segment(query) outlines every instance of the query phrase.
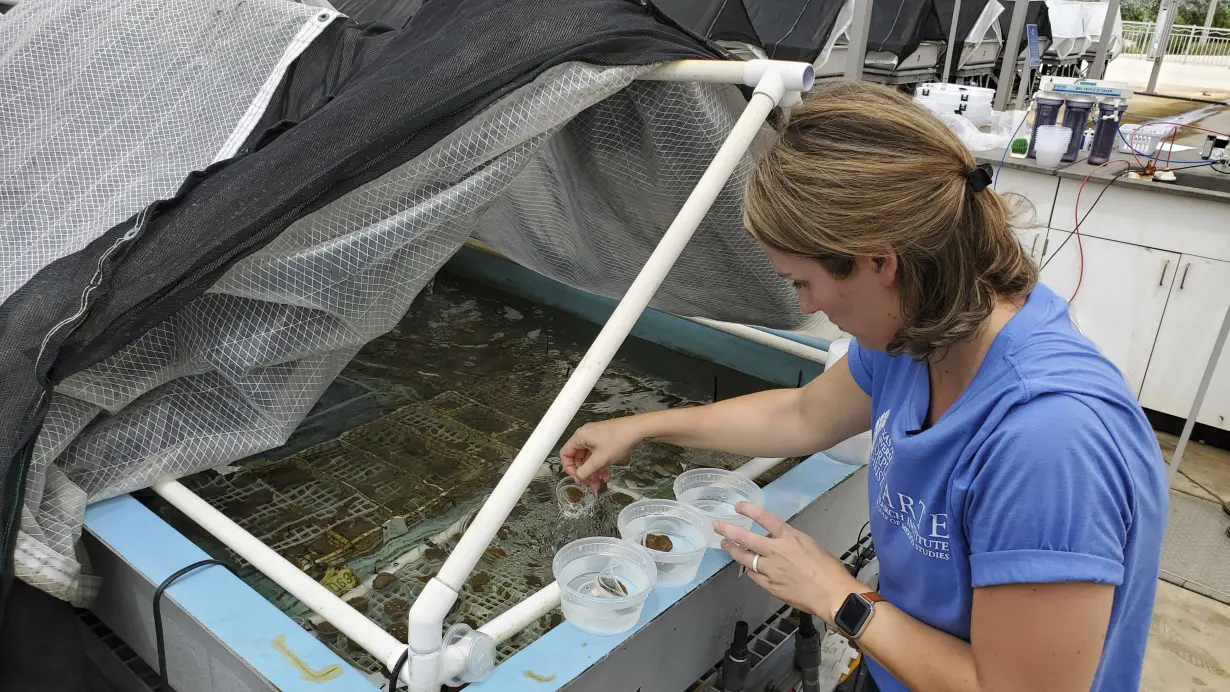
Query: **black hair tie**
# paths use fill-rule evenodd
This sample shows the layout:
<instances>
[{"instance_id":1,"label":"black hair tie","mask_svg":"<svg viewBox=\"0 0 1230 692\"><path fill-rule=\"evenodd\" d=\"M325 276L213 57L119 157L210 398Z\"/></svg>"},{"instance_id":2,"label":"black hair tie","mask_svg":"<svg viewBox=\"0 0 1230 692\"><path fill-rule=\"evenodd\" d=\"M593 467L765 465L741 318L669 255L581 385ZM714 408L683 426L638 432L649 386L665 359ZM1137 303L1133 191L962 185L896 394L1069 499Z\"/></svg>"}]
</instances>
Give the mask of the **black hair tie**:
<instances>
[{"instance_id":1,"label":"black hair tie","mask_svg":"<svg viewBox=\"0 0 1230 692\"><path fill-rule=\"evenodd\" d=\"M992 165L988 163L979 165L965 173L965 176L968 188L972 193L976 193L980 192L993 183L993 169Z\"/></svg>"}]
</instances>

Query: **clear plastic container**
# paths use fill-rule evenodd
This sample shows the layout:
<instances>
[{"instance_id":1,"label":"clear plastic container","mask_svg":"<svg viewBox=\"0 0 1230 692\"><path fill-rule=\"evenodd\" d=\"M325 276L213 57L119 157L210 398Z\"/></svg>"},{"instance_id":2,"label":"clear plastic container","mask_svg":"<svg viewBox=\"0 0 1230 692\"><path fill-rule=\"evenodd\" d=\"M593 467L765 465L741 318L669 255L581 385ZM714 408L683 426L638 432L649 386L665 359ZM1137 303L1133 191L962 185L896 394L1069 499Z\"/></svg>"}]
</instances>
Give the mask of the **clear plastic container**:
<instances>
[{"instance_id":1,"label":"clear plastic container","mask_svg":"<svg viewBox=\"0 0 1230 692\"><path fill-rule=\"evenodd\" d=\"M1042 126L1037 129L1035 140L1035 157L1039 165L1045 168L1057 168L1068 149L1072 138L1072 130L1065 126Z\"/></svg>"},{"instance_id":2,"label":"clear plastic container","mask_svg":"<svg viewBox=\"0 0 1230 692\"><path fill-rule=\"evenodd\" d=\"M712 521L719 520L748 529L752 527L752 520L735 512L735 505L742 500L758 505L763 503L763 491L751 480L741 474L721 469L692 469L678 476L674 484L674 491L676 499L695 508L706 516L710 547L720 548L722 537L712 530Z\"/></svg>"},{"instance_id":3,"label":"clear plastic container","mask_svg":"<svg viewBox=\"0 0 1230 692\"><path fill-rule=\"evenodd\" d=\"M566 476L557 483L555 491L561 516L568 518L575 518L592 514L597 502L597 494L593 488L580 484L572 476Z\"/></svg>"},{"instance_id":4,"label":"clear plastic container","mask_svg":"<svg viewBox=\"0 0 1230 692\"><path fill-rule=\"evenodd\" d=\"M1062 95L1051 92L1039 92L1036 97L1036 106L1034 120L1034 129L1031 135L1030 145L1027 154L1027 158L1035 158L1035 150L1038 130L1044 127L1053 126L1057 122L1060 109L1064 103L1064 99Z\"/></svg>"},{"instance_id":5,"label":"clear plastic container","mask_svg":"<svg viewBox=\"0 0 1230 692\"><path fill-rule=\"evenodd\" d=\"M557 552L553 561L553 572L561 592L561 608L565 619L579 630L596 635L618 634L631 629L639 620L645 600L657 581L657 568L649 550L623 539L603 537L588 537L571 542Z\"/></svg>"},{"instance_id":6,"label":"clear plastic container","mask_svg":"<svg viewBox=\"0 0 1230 692\"><path fill-rule=\"evenodd\" d=\"M631 503L621 511L618 518L619 533L625 539L648 549L657 565L659 586L680 586L693 580L708 546L712 521L689 505L674 500L660 499L648 499Z\"/></svg>"}]
</instances>

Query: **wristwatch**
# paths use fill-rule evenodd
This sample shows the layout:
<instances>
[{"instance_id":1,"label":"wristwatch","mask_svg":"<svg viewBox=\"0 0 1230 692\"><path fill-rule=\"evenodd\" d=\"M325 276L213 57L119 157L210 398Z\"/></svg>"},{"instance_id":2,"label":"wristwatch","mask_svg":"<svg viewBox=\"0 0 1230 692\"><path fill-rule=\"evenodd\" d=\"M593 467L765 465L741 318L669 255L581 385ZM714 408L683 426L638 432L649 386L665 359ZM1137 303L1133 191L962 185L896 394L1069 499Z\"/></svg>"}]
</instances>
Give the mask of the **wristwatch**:
<instances>
[{"instance_id":1,"label":"wristwatch","mask_svg":"<svg viewBox=\"0 0 1230 692\"><path fill-rule=\"evenodd\" d=\"M882 596L875 591L861 593L850 593L837 611L834 618L834 624L839 631L850 640L856 640L863 632L874 614L875 604L884 600Z\"/></svg>"}]
</instances>

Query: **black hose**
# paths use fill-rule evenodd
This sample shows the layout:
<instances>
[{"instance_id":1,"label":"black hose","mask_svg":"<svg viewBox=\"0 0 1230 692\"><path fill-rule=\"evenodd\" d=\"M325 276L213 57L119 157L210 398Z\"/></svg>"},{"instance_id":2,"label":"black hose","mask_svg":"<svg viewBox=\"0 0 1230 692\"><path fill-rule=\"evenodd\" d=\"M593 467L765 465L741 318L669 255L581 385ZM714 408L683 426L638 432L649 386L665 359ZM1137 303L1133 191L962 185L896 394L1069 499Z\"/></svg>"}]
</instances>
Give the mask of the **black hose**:
<instances>
[{"instance_id":1,"label":"black hose","mask_svg":"<svg viewBox=\"0 0 1230 692\"><path fill-rule=\"evenodd\" d=\"M401 673L407 661L409 649L408 646L399 657L389 674L389 686L387 692L395 692L400 682Z\"/></svg>"},{"instance_id":2,"label":"black hose","mask_svg":"<svg viewBox=\"0 0 1230 692\"><path fill-rule=\"evenodd\" d=\"M162 581L154 593L152 603L156 645L158 671L161 686L168 691L173 689L170 684L167 671L163 625L161 615L161 602L166 589L181 577L201 567L211 565L218 565L230 570L229 566L217 559L206 559L188 565L178 570Z\"/></svg>"},{"instance_id":3,"label":"black hose","mask_svg":"<svg viewBox=\"0 0 1230 692\"><path fill-rule=\"evenodd\" d=\"M804 692L820 692L819 682L821 659L821 637L811 614L800 611L795 611L800 624L795 639L795 662L801 673L801 684L800 689Z\"/></svg>"}]
</instances>

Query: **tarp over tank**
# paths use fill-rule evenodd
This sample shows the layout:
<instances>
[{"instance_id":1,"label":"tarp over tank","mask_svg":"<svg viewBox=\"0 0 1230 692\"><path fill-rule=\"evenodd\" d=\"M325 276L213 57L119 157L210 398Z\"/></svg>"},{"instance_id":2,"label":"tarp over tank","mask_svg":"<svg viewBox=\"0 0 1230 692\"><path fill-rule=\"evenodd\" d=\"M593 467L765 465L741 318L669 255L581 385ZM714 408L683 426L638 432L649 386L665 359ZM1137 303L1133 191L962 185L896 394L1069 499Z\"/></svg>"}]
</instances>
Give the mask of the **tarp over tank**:
<instances>
[{"instance_id":1,"label":"tarp over tank","mask_svg":"<svg viewBox=\"0 0 1230 692\"><path fill-rule=\"evenodd\" d=\"M955 0L876 0L872 5L872 13L868 37L868 51L890 52L903 60L914 53L923 41L947 42L950 33L956 7ZM969 39L971 31L990 0L962 0L957 21L957 39L963 42Z\"/></svg>"},{"instance_id":2,"label":"tarp over tank","mask_svg":"<svg viewBox=\"0 0 1230 692\"><path fill-rule=\"evenodd\" d=\"M0 227L35 236L51 226L77 193L142 151L136 170L104 188L90 208L111 210L81 223L82 236L19 281L0 309L0 481L0 538L15 561L2 569L6 586L14 575L62 598L85 601L91 588L74 551L86 503L234 461L282 443L357 349L397 323L421 288L468 237L476 237L520 263L568 284L610 296L622 294L693 187L745 103L739 88L633 80L661 60L716 55L708 46L638 3L621 0L460 0L427 3L400 28L355 22L284 0L208 0L207 10L280 12L325 25L318 36L255 41L270 25L249 20L215 26L174 0L24 0L0 24L0 80L23 74L27 99L0 103L0 132L24 131L60 112L91 114L92 126L61 118L63 130L25 158L72 145L81 156L60 158L45 176L78 176L58 197L12 184L16 173L0 168ZM795 297L742 228L741 187L750 168L745 159L652 304L673 313L788 327L800 320ZM175 137L147 152L107 133L128 123L153 121L177 103L204 98L175 68L225 76L216 66L255 46L272 45L270 57L243 74L254 86L240 115L215 126L230 142L240 120L250 129L232 152L204 145L191 157L172 158ZM161 28L163 40L112 41L135 30L102 22L65 23L65 17L103 12L126 19L156 13L182 25ZM126 98L65 87L91 69L113 79L132 74ZM200 128L215 109L187 109L179 128ZM28 248L1 245L0 268L12 266ZM134 190L128 181L156 171L156 184ZM192 36L216 41L211 50L192 50ZM5 159L22 144L6 139L0 146ZM292 63L282 58L293 44L303 54Z\"/></svg>"},{"instance_id":3,"label":"tarp over tank","mask_svg":"<svg viewBox=\"0 0 1230 692\"><path fill-rule=\"evenodd\" d=\"M749 44L762 49L766 56L773 59L814 62L831 36L845 0L653 0L653 5L668 18L695 35L711 41L731 41Z\"/></svg>"}]
</instances>

